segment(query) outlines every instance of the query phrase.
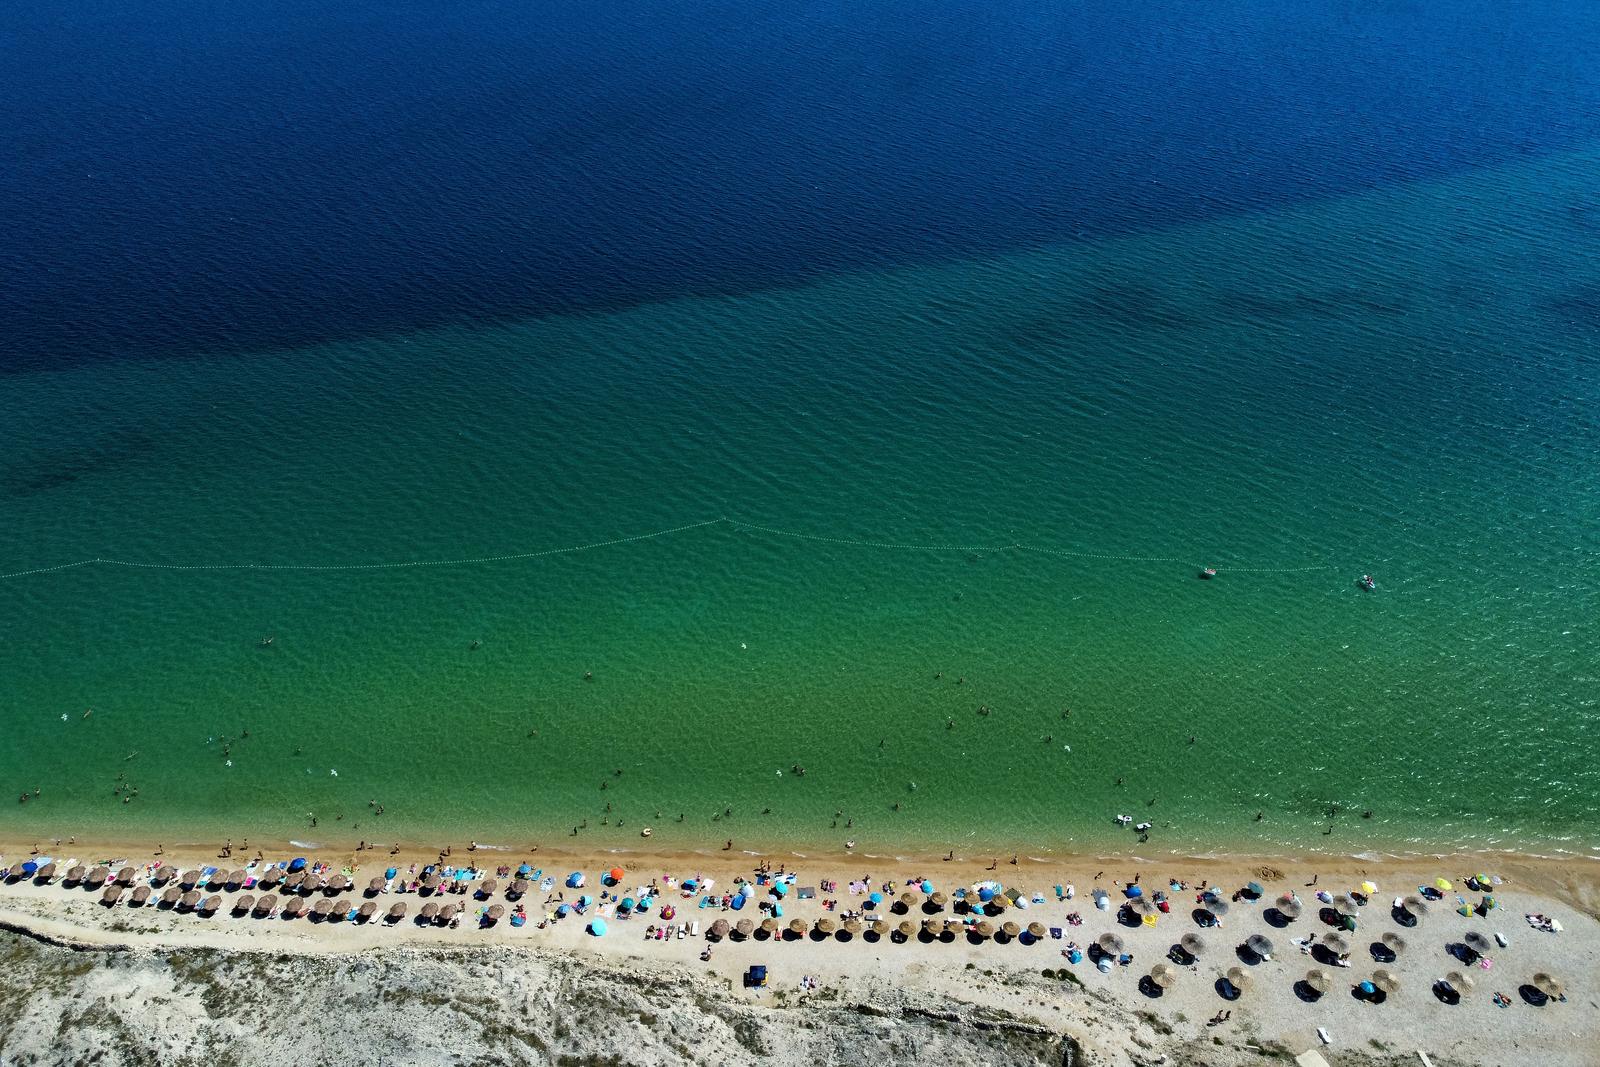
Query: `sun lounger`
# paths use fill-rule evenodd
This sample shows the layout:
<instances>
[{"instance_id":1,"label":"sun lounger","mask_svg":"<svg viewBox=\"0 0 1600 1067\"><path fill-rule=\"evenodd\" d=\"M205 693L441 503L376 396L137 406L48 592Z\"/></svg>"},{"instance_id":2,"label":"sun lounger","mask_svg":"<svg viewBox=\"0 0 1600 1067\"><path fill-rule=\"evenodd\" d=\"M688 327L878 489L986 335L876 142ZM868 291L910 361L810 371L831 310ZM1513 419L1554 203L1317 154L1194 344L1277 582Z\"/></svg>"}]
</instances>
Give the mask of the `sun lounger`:
<instances>
[{"instance_id":1,"label":"sun lounger","mask_svg":"<svg viewBox=\"0 0 1600 1067\"><path fill-rule=\"evenodd\" d=\"M699 937L699 926L698 921L695 921L690 924L689 935L695 937Z\"/></svg>"}]
</instances>

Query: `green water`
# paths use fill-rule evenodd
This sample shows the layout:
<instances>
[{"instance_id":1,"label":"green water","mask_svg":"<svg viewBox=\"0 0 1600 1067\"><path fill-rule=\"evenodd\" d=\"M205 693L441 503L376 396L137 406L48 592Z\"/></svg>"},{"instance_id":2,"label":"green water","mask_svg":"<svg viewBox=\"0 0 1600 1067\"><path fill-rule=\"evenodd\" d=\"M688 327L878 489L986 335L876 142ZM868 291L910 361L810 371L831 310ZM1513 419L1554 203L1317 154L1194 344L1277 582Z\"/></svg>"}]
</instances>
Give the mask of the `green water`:
<instances>
[{"instance_id":1,"label":"green water","mask_svg":"<svg viewBox=\"0 0 1600 1067\"><path fill-rule=\"evenodd\" d=\"M873 547L765 533L728 522L561 555L450 566L349 570L159 570L96 564L0 581L0 783L41 797L4 806L4 833L259 835L314 841L556 841L586 819L579 845L629 848L648 824L659 847L768 842L1054 849L1131 846L1114 813L1157 823L1150 849L1507 847L1590 852L1600 829L1600 782L1592 742L1600 693L1600 430L1596 351L1594 152L1277 213L985 262L838 278L812 287L235 358L105 364L4 379L0 573L99 557L133 562L343 565L488 557L601 542L721 518L819 537L967 550ZM1099 559L1006 548L1017 543L1115 557Z\"/></svg>"}]
</instances>

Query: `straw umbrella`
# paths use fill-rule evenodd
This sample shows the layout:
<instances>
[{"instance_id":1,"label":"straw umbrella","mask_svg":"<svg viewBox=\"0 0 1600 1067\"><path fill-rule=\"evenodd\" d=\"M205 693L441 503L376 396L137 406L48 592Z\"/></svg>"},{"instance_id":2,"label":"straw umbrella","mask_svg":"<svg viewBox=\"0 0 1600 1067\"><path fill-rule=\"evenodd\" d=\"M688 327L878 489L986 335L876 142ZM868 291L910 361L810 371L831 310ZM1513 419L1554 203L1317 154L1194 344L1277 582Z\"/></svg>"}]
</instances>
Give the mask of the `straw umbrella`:
<instances>
[{"instance_id":1,"label":"straw umbrella","mask_svg":"<svg viewBox=\"0 0 1600 1067\"><path fill-rule=\"evenodd\" d=\"M1163 989L1171 987L1177 981L1178 971L1174 967L1167 963L1162 962L1155 965L1152 969L1149 976L1151 981L1157 986Z\"/></svg>"},{"instance_id":2,"label":"straw umbrella","mask_svg":"<svg viewBox=\"0 0 1600 1067\"><path fill-rule=\"evenodd\" d=\"M1300 902L1291 896L1285 896L1277 901L1275 905L1276 910L1286 919L1290 921L1298 919L1302 914L1303 908Z\"/></svg>"},{"instance_id":3,"label":"straw umbrella","mask_svg":"<svg viewBox=\"0 0 1600 1067\"><path fill-rule=\"evenodd\" d=\"M1254 934L1247 938L1245 945L1250 952L1259 957L1266 958L1272 955L1274 948L1273 944L1266 936L1259 934Z\"/></svg>"},{"instance_id":4,"label":"straw umbrella","mask_svg":"<svg viewBox=\"0 0 1600 1067\"><path fill-rule=\"evenodd\" d=\"M711 940L720 941L726 937L730 928L729 923L723 919L718 919L709 926L706 936Z\"/></svg>"},{"instance_id":5,"label":"straw umbrella","mask_svg":"<svg viewBox=\"0 0 1600 1067\"><path fill-rule=\"evenodd\" d=\"M917 899L916 895L908 891L901 894L898 899L898 905L903 910L908 911L917 904Z\"/></svg>"},{"instance_id":6,"label":"straw umbrella","mask_svg":"<svg viewBox=\"0 0 1600 1067\"><path fill-rule=\"evenodd\" d=\"M184 871L180 878L180 885L186 889L192 889L198 882L200 878L200 872L197 870Z\"/></svg>"},{"instance_id":7,"label":"straw umbrella","mask_svg":"<svg viewBox=\"0 0 1600 1067\"><path fill-rule=\"evenodd\" d=\"M1179 939L1179 946L1188 956L1198 957L1205 947L1204 940L1196 933L1186 933Z\"/></svg>"},{"instance_id":8,"label":"straw umbrella","mask_svg":"<svg viewBox=\"0 0 1600 1067\"><path fill-rule=\"evenodd\" d=\"M1096 944L1104 953L1111 955L1119 955L1123 953L1125 947L1122 938L1116 934L1108 932L1097 939Z\"/></svg>"},{"instance_id":9,"label":"straw umbrella","mask_svg":"<svg viewBox=\"0 0 1600 1067\"><path fill-rule=\"evenodd\" d=\"M994 935L995 928L991 922L984 920L979 922L974 926L969 928L971 932L984 939L988 939Z\"/></svg>"},{"instance_id":10,"label":"straw umbrella","mask_svg":"<svg viewBox=\"0 0 1600 1067\"><path fill-rule=\"evenodd\" d=\"M431 891L436 890L440 883L440 875L435 871L429 871L423 876L422 883L423 888Z\"/></svg>"},{"instance_id":11,"label":"straw umbrella","mask_svg":"<svg viewBox=\"0 0 1600 1067\"><path fill-rule=\"evenodd\" d=\"M1041 939L1046 936L1047 930L1040 922L1034 921L1028 924L1026 928L1027 933L1032 939L1037 940Z\"/></svg>"},{"instance_id":12,"label":"straw umbrella","mask_svg":"<svg viewBox=\"0 0 1600 1067\"><path fill-rule=\"evenodd\" d=\"M1201 908L1215 916L1221 917L1227 914L1230 909L1229 903L1225 900L1217 899L1202 903Z\"/></svg>"},{"instance_id":13,"label":"straw umbrella","mask_svg":"<svg viewBox=\"0 0 1600 1067\"><path fill-rule=\"evenodd\" d=\"M331 921L342 921L350 916L352 909L351 903L346 897L333 900L329 915Z\"/></svg>"},{"instance_id":14,"label":"straw umbrella","mask_svg":"<svg viewBox=\"0 0 1600 1067\"><path fill-rule=\"evenodd\" d=\"M169 907L175 906L180 899L181 893L177 886L169 886L163 893L161 897L161 903Z\"/></svg>"},{"instance_id":15,"label":"straw umbrella","mask_svg":"<svg viewBox=\"0 0 1600 1067\"><path fill-rule=\"evenodd\" d=\"M1320 995L1328 993L1332 989L1333 981L1328 972L1320 968L1313 968L1307 972L1304 981L1308 987Z\"/></svg>"},{"instance_id":16,"label":"straw umbrella","mask_svg":"<svg viewBox=\"0 0 1600 1067\"><path fill-rule=\"evenodd\" d=\"M863 931L864 927L861 921L855 918L852 918L845 921L842 926L843 932L852 937L859 936Z\"/></svg>"},{"instance_id":17,"label":"straw umbrella","mask_svg":"<svg viewBox=\"0 0 1600 1067\"><path fill-rule=\"evenodd\" d=\"M1242 993L1250 988L1253 982L1253 976L1242 967L1234 966L1227 971L1226 976L1228 983Z\"/></svg>"},{"instance_id":18,"label":"straw umbrella","mask_svg":"<svg viewBox=\"0 0 1600 1067\"><path fill-rule=\"evenodd\" d=\"M244 913L250 911L255 903L255 898L253 895L246 893L235 899L232 911L236 913Z\"/></svg>"},{"instance_id":19,"label":"straw umbrella","mask_svg":"<svg viewBox=\"0 0 1600 1067\"><path fill-rule=\"evenodd\" d=\"M180 906L186 909L193 909L200 899L200 893L196 890L192 889L182 894L180 901Z\"/></svg>"},{"instance_id":20,"label":"straw umbrella","mask_svg":"<svg viewBox=\"0 0 1600 1067\"><path fill-rule=\"evenodd\" d=\"M362 904L358 910L358 919L362 922L369 922L374 916L376 912L377 906L373 901L368 900Z\"/></svg>"},{"instance_id":21,"label":"straw umbrella","mask_svg":"<svg viewBox=\"0 0 1600 1067\"><path fill-rule=\"evenodd\" d=\"M1141 896L1130 900L1127 905L1132 913L1142 918L1159 914L1159 908L1149 899Z\"/></svg>"},{"instance_id":22,"label":"straw umbrella","mask_svg":"<svg viewBox=\"0 0 1600 1067\"><path fill-rule=\"evenodd\" d=\"M272 888L278 885L283 879L283 873L281 868L275 867L270 867L257 881L258 887L265 888Z\"/></svg>"},{"instance_id":23,"label":"straw umbrella","mask_svg":"<svg viewBox=\"0 0 1600 1067\"><path fill-rule=\"evenodd\" d=\"M86 873L85 868L81 865L74 865L67 871L64 881L70 884L76 884L82 881Z\"/></svg>"},{"instance_id":24,"label":"straw umbrella","mask_svg":"<svg viewBox=\"0 0 1600 1067\"><path fill-rule=\"evenodd\" d=\"M963 923L956 920L946 920L939 934L940 939L947 943L953 942L958 937L963 935L968 928Z\"/></svg>"},{"instance_id":25,"label":"straw umbrella","mask_svg":"<svg viewBox=\"0 0 1600 1067\"><path fill-rule=\"evenodd\" d=\"M901 921L896 928L895 932L901 939L908 940L914 936L915 929L910 921Z\"/></svg>"},{"instance_id":26,"label":"straw umbrella","mask_svg":"<svg viewBox=\"0 0 1600 1067\"><path fill-rule=\"evenodd\" d=\"M97 886L107 880L110 876L110 872L108 868L104 866L96 866L89 873L86 880L90 885Z\"/></svg>"},{"instance_id":27,"label":"straw umbrella","mask_svg":"<svg viewBox=\"0 0 1600 1067\"><path fill-rule=\"evenodd\" d=\"M1383 933L1380 938L1380 942L1391 952L1397 955L1407 947L1407 943L1403 937L1396 933L1389 931Z\"/></svg>"},{"instance_id":28,"label":"straw umbrella","mask_svg":"<svg viewBox=\"0 0 1600 1067\"><path fill-rule=\"evenodd\" d=\"M1474 930L1467 933L1463 938L1463 942L1468 948L1481 955L1486 954L1492 949L1492 943L1488 937L1479 931Z\"/></svg>"},{"instance_id":29,"label":"straw umbrella","mask_svg":"<svg viewBox=\"0 0 1600 1067\"><path fill-rule=\"evenodd\" d=\"M502 905L498 904L494 904L489 907L487 914L488 919L492 922L498 921L504 914L504 909Z\"/></svg>"},{"instance_id":30,"label":"straw umbrella","mask_svg":"<svg viewBox=\"0 0 1600 1067\"><path fill-rule=\"evenodd\" d=\"M221 906L223 898L218 894L213 894L202 901L197 910L203 914L209 915L218 911Z\"/></svg>"},{"instance_id":31,"label":"straw umbrella","mask_svg":"<svg viewBox=\"0 0 1600 1067\"><path fill-rule=\"evenodd\" d=\"M778 924L775 918L768 917L762 920L759 927L761 931L770 937L778 931Z\"/></svg>"},{"instance_id":32,"label":"straw umbrella","mask_svg":"<svg viewBox=\"0 0 1600 1067\"><path fill-rule=\"evenodd\" d=\"M286 902L281 913L284 918L296 918L303 914L306 908L304 900L298 897L289 897Z\"/></svg>"},{"instance_id":33,"label":"straw umbrella","mask_svg":"<svg viewBox=\"0 0 1600 1067\"><path fill-rule=\"evenodd\" d=\"M755 926L754 922L747 918L739 920L735 925L735 931L741 939L748 939L753 933Z\"/></svg>"},{"instance_id":34,"label":"straw umbrella","mask_svg":"<svg viewBox=\"0 0 1600 1067\"><path fill-rule=\"evenodd\" d=\"M132 866L123 866L117 873L115 879L116 883L125 887L131 885L136 873Z\"/></svg>"},{"instance_id":35,"label":"straw umbrella","mask_svg":"<svg viewBox=\"0 0 1600 1067\"><path fill-rule=\"evenodd\" d=\"M1381 990L1386 994L1393 994L1398 991L1400 984L1398 977L1387 969L1379 969L1374 971L1371 980L1374 986Z\"/></svg>"},{"instance_id":36,"label":"straw umbrella","mask_svg":"<svg viewBox=\"0 0 1600 1067\"><path fill-rule=\"evenodd\" d=\"M826 936L830 936L834 934L836 930L836 925L834 921L828 918L824 917L816 920L814 928L817 933Z\"/></svg>"},{"instance_id":37,"label":"straw umbrella","mask_svg":"<svg viewBox=\"0 0 1600 1067\"><path fill-rule=\"evenodd\" d=\"M515 878L511 882L508 888L507 893L508 897L519 897L527 893L529 886L528 881L522 878Z\"/></svg>"},{"instance_id":38,"label":"straw umbrella","mask_svg":"<svg viewBox=\"0 0 1600 1067\"><path fill-rule=\"evenodd\" d=\"M1414 894L1403 897L1402 908L1412 916L1419 919L1423 917L1428 913L1429 905L1421 896Z\"/></svg>"},{"instance_id":39,"label":"straw umbrella","mask_svg":"<svg viewBox=\"0 0 1600 1067\"><path fill-rule=\"evenodd\" d=\"M1015 939L1021 932L1020 927L1014 921L1007 921L1002 924L1000 929L1002 934L1009 939Z\"/></svg>"},{"instance_id":40,"label":"straw umbrella","mask_svg":"<svg viewBox=\"0 0 1600 1067\"><path fill-rule=\"evenodd\" d=\"M805 922L799 919L793 919L788 925L788 929L789 933L799 936L804 936L807 931L807 926Z\"/></svg>"},{"instance_id":41,"label":"straw umbrella","mask_svg":"<svg viewBox=\"0 0 1600 1067\"><path fill-rule=\"evenodd\" d=\"M151 889L147 886L139 886L134 889L130 898L130 904L134 906L144 906L151 894Z\"/></svg>"},{"instance_id":42,"label":"straw umbrella","mask_svg":"<svg viewBox=\"0 0 1600 1067\"><path fill-rule=\"evenodd\" d=\"M330 878L326 887L326 891L330 894L336 894L345 890L351 887L350 880L345 876L341 874L336 874Z\"/></svg>"},{"instance_id":43,"label":"straw umbrella","mask_svg":"<svg viewBox=\"0 0 1600 1067\"><path fill-rule=\"evenodd\" d=\"M231 871L227 876L225 884L229 886L240 886L246 879L246 873L241 869Z\"/></svg>"},{"instance_id":44,"label":"straw umbrella","mask_svg":"<svg viewBox=\"0 0 1600 1067\"><path fill-rule=\"evenodd\" d=\"M942 892L934 892L927 898L927 905L936 910L943 910L947 904L947 896Z\"/></svg>"},{"instance_id":45,"label":"straw umbrella","mask_svg":"<svg viewBox=\"0 0 1600 1067\"><path fill-rule=\"evenodd\" d=\"M386 920L392 923L398 922L403 919L407 912L407 905L405 901L399 901L394 903L388 911Z\"/></svg>"},{"instance_id":46,"label":"straw umbrella","mask_svg":"<svg viewBox=\"0 0 1600 1067\"><path fill-rule=\"evenodd\" d=\"M430 923L434 921L438 914L440 909L438 904L434 902L428 902L421 907L420 916L425 923Z\"/></svg>"},{"instance_id":47,"label":"straw umbrella","mask_svg":"<svg viewBox=\"0 0 1600 1067\"><path fill-rule=\"evenodd\" d=\"M115 905L118 901L123 891L123 887L118 884L107 885L101 897L101 903L107 906Z\"/></svg>"},{"instance_id":48,"label":"straw umbrella","mask_svg":"<svg viewBox=\"0 0 1600 1067\"><path fill-rule=\"evenodd\" d=\"M312 906L312 913L314 917L321 919L327 918L332 907L332 902L326 898L319 898Z\"/></svg>"},{"instance_id":49,"label":"straw umbrella","mask_svg":"<svg viewBox=\"0 0 1600 1067\"><path fill-rule=\"evenodd\" d=\"M1557 998L1564 995L1564 984L1548 972L1538 972L1532 977L1531 984L1540 992L1548 997Z\"/></svg>"},{"instance_id":50,"label":"straw umbrella","mask_svg":"<svg viewBox=\"0 0 1600 1067\"><path fill-rule=\"evenodd\" d=\"M382 892L386 884L386 880L380 876L375 876L369 880L368 887L368 892L374 896Z\"/></svg>"},{"instance_id":51,"label":"straw umbrella","mask_svg":"<svg viewBox=\"0 0 1600 1067\"><path fill-rule=\"evenodd\" d=\"M1475 982L1471 976L1459 970L1452 970L1446 974L1444 982L1461 995L1473 990Z\"/></svg>"},{"instance_id":52,"label":"straw umbrella","mask_svg":"<svg viewBox=\"0 0 1600 1067\"><path fill-rule=\"evenodd\" d=\"M1342 957L1350 953L1351 947L1347 939L1337 934L1330 934L1323 941L1324 947L1330 952Z\"/></svg>"},{"instance_id":53,"label":"straw umbrella","mask_svg":"<svg viewBox=\"0 0 1600 1067\"><path fill-rule=\"evenodd\" d=\"M1343 915L1356 915L1359 909L1358 905L1349 894L1342 893L1332 896L1332 906L1337 912Z\"/></svg>"},{"instance_id":54,"label":"straw umbrella","mask_svg":"<svg viewBox=\"0 0 1600 1067\"><path fill-rule=\"evenodd\" d=\"M268 893L259 898L254 909L254 913L260 915L269 915L277 906L280 900L276 895Z\"/></svg>"},{"instance_id":55,"label":"straw umbrella","mask_svg":"<svg viewBox=\"0 0 1600 1067\"><path fill-rule=\"evenodd\" d=\"M283 888L287 891L299 891L305 882L306 876L304 871L298 871L287 875L283 882Z\"/></svg>"},{"instance_id":56,"label":"straw umbrella","mask_svg":"<svg viewBox=\"0 0 1600 1067\"><path fill-rule=\"evenodd\" d=\"M35 880L42 883L47 883L55 877L57 872L57 865L53 862L48 862L39 868L35 874Z\"/></svg>"},{"instance_id":57,"label":"straw umbrella","mask_svg":"<svg viewBox=\"0 0 1600 1067\"><path fill-rule=\"evenodd\" d=\"M491 878L484 881L481 886L479 891L486 897L493 894L498 887L497 879Z\"/></svg>"}]
</instances>

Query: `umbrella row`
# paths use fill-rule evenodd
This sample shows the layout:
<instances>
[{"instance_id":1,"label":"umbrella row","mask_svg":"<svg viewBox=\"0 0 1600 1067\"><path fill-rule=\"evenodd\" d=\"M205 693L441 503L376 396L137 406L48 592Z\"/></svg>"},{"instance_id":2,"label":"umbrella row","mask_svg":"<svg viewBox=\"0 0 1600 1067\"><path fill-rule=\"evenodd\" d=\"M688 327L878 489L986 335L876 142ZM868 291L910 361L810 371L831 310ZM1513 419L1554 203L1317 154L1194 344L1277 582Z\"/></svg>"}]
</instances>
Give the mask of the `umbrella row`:
<instances>
[{"instance_id":1,"label":"umbrella row","mask_svg":"<svg viewBox=\"0 0 1600 1067\"><path fill-rule=\"evenodd\" d=\"M149 886L138 886L127 892L121 885L111 884L102 890L101 903L109 907L121 903L126 892L126 906L153 906L206 915L226 911L236 916L264 917L275 913L286 919L304 916L335 921L350 917L360 921L370 921L378 916L379 906L371 900L357 904L346 898L334 899L325 897L311 902L299 897L244 893L228 901L220 894L205 894L197 889L184 890L177 886L169 886L152 902L154 892ZM466 909L464 904L427 902L418 911L419 922L447 924ZM409 913L409 903L401 901L392 904L383 915L385 921L398 922ZM504 915L504 907L496 905L487 910L491 922Z\"/></svg>"}]
</instances>

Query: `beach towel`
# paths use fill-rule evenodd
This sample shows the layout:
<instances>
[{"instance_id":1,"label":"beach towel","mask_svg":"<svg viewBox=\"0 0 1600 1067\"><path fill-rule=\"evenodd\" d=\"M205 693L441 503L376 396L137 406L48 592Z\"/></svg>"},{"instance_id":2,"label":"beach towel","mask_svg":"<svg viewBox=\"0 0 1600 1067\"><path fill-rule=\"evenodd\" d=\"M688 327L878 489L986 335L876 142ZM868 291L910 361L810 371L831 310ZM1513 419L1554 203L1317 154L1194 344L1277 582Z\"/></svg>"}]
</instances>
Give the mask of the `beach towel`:
<instances>
[{"instance_id":1,"label":"beach towel","mask_svg":"<svg viewBox=\"0 0 1600 1067\"><path fill-rule=\"evenodd\" d=\"M802 900L809 900L815 898L817 891L816 887L800 887L798 890L798 897Z\"/></svg>"}]
</instances>

